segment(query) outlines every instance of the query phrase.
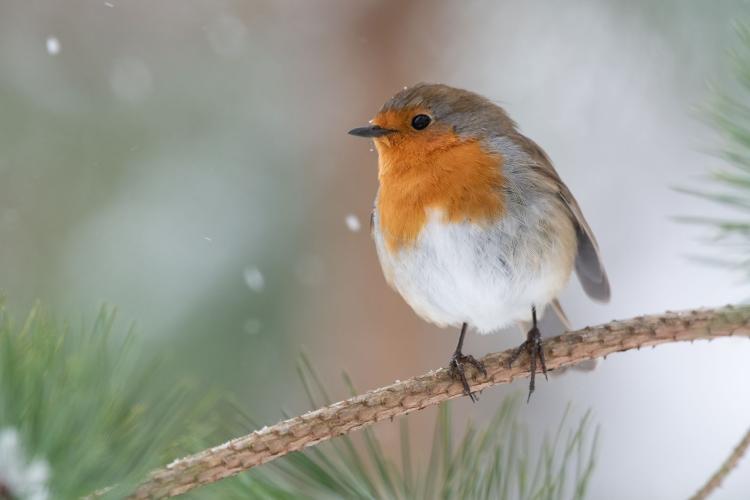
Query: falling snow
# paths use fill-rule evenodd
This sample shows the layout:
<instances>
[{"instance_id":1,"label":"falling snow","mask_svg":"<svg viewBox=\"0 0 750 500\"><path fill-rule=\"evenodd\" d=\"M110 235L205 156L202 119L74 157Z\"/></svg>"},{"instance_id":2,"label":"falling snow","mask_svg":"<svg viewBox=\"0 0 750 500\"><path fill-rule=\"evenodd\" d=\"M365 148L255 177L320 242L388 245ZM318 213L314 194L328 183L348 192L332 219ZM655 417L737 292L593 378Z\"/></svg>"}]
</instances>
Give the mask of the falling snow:
<instances>
[{"instance_id":1,"label":"falling snow","mask_svg":"<svg viewBox=\"0 0 750 500\"><path fill-rule=\"evenodd\" d=\"M59 40L55 37L48 37L46 41L46 46L47 52L51 55L55 55L60 52L61 48Z\"/></svg>"},{"instance_id":2,"label":"falling snow","mask_svg":"<svg viewBox=\"0 0 750 500\"><path fill-rule=\"evenodd\" d=\"M7 491L10 498L15 498L33 500L45 500L49 498L49 493L46 486L49 476L49 466L45 460L37 459L27 462L22 444L18 432L12 428L0 429L0 491Z\"/></svg>"},{"instance_id":3,"label":"falling snow","mask_svg":"<svg viewBox=\"0 0 750 500\"><path fill-rule=\"evenodd\" d=\"M353 214L348 214L345 219L345 222L348 229L353 232L358 232L361 228L361 224L357 216Z\"/></svg>"},{"instance_id":4,"label":"falling snow","mask_svg":"<svg viewBox=\"0 0 750 500\"><path fill-rule=\"evenodd\" d=\"M265 279L263 275L260 270L256 267L246 267L243 273L246 285L253 291L256 292L260 292L264 289L265 285Z\"/></svg>"}]
</instances>

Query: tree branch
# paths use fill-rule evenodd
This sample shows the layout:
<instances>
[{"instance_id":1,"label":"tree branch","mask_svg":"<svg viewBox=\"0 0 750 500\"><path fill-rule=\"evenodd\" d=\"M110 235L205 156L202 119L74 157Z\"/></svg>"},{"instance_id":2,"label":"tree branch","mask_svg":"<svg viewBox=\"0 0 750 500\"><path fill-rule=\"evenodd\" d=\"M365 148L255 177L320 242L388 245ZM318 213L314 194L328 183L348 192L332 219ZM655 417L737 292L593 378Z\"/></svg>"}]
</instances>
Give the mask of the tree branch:
<instances>
[{"instance_id":1,"label":"tree branch","mask_svg":"<svg viewBox=\"0 0 750 500\"><path fill-rule=\"evenodd\" d=\"M690 500L704 500L709 497L711 493L718 489L725 478L737 465L750 446L750 428L721 466L711 477L697 493L690 498Z\"/></svg>"},{"instance_id":2,"label":"tree branch","mask_svg":"<svg viewBox=\"0 0 750 500\"><path fill-rule=\"evenodd\" d=\"M463 395L461 384L451 379L446 369L442 368L414 378L393 384L278 423L190 456L176 460L162 469L153 472L148 481L142 484L132 496L137 499L171 497L236 474L285 455L384 420L407 414ZM639 317L623 321L617 321L564 334L544 342L545 357L549 370L618 352L666 343L737 335L750 336L750 308L728 306L723 308L691 311ZM527 357L509 368L507 362L512 350L489 354L482 359L488 373L484 377L473 371L472 390L479 391L497 384L504 384L529 375Z\"/></svg>"}]
</instances>

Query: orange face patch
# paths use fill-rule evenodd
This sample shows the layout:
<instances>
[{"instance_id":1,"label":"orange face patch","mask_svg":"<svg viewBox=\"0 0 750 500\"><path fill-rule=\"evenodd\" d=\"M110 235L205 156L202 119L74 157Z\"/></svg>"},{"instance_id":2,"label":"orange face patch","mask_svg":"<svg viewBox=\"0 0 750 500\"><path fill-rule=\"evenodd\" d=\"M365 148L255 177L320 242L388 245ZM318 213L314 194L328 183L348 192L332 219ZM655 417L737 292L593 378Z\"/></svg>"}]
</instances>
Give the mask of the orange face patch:
<instances>
[{"instance_id":1,"label":"orange face patch","mask_svg":"<svg viewBox=\"0 0 750 500\"><path fill-rule=\"evenodd\" d=\"M379 172L380 188L378 201L379 221L388 247L392 252L414 243L427 220L427 208L442 210L445 223L463 222L486 223L501 216L504 210L502 191L504 180L502 173L502 155L487 152L478 140L460 138L448 127L436 122L420 132L409 128L410 120L419 110L400 110L382 113L372 121L376 124L399 132L375 139L379 155Z\"/></svg>"}]
</instances>

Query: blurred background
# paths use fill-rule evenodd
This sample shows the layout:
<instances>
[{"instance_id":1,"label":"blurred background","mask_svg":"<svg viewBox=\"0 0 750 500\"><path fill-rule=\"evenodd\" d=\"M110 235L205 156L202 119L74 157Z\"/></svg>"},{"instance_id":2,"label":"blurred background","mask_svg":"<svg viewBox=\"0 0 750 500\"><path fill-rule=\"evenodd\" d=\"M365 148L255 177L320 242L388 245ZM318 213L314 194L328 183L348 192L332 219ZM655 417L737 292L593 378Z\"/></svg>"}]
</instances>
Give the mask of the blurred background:
<instances>
[{"instance_id":1,"label":"blurred background","mask_svg":"<svg viewBox=\"0 0 750 500\"><path fill-rule=\"evenodd\" d=\"M278 1L4 0L0 8L0 290L20 318L37 299L71 322L92 319L101 303L114 304L156 350L168 353L174 378L187 376L235 395L244 409L266 422L307 409L294 367L299 352L306 352L336 399L348 395L338 376L345 370L362 391L446 365L457 334L422 322L383 281L368 230L368 218L377 186L376 155L369 143L346 135L347 129L364 124L395 91L419 81L440 82L477 91L502 104L525 132L545 149L580 203L599 240L613 287L613 300L606 307L588 302L574 278L561 300L575 327L641 314L738 302L749 295L743 278L695 258L719 256L705 228L675 223L675 215L724 215L717 206L674 191L673 187L704 187L706 174L722 163L714 154L722 142L704 118L713 90L733 79L727 53L736 42L733 23L749 18L744 1L632 1L518 2ZM533 439L554 430L569 403L578 416L590 408L602 431L596 468L590 498L684 498L696 490L732 448L750 422L750 405L745 382L750 376L750 343L736 339L614 355L591 373L571 372L541 384L521 413ZM458 419L485 420L508 393L526 390L526 381L482 393L480 404L457 402ZM522 340L516 329L496 335L468 337L466 351L477 355L514 346ZM715 498L743 498L750 489L750 463L746 460ZM396 425L385 423L377 431L396 447ZM557 335L561 327L549 322L546 330ZM430 420L430 411L412 418Z\"/></svg>"}]
</instances>

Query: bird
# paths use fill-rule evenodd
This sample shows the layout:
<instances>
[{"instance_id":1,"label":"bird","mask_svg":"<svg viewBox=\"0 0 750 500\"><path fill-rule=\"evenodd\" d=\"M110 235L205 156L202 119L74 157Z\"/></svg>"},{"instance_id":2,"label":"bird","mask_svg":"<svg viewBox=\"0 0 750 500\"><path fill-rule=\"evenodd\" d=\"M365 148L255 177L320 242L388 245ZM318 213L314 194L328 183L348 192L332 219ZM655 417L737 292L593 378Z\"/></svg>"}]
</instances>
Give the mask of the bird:
<instances>
[{"instance_id":1,"label":"bird","mask_svg":"<svg viewBox=\"0 0 750 500\"><path fill-rule=\"evenodd\" d=\"M522 133L503 107L476 93L442 84L421 83L404 88L388 99L367 126L351 129L348 134L372 139L378 154L378 188L371 215L371 232L384 277L418 315L437 326L458 328L458 343L448 363L450 375L461 383L465 394L476 401L465 373L467 364L486 375L486 369L479 360L463 352L465 336L470 327L483 334L496 332L516 322L527 337L510 355L508 367L524 352L529 355L530 379L527 402L534 391L538 363L546 379L547 371L538 319L550 305L566 325L567 319L557 299L574 270L586 294L596 302L609 302L611 291L598 244L577 202L542 148Z\"/></svg>"}]
</instances>

